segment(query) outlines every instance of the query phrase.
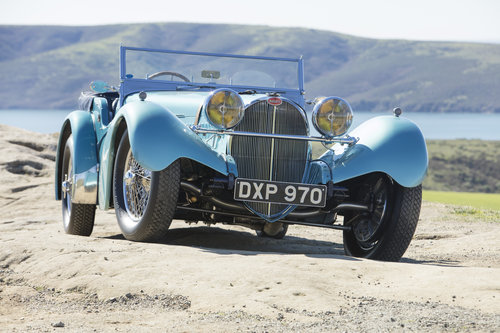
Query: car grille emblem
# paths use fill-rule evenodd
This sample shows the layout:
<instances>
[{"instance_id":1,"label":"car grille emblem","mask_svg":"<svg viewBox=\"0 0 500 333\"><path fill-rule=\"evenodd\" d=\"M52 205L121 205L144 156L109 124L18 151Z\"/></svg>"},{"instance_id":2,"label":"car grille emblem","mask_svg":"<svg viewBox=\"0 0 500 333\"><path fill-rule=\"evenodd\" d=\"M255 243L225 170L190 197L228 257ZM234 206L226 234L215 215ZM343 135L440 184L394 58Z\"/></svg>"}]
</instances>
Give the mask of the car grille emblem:
<instances>
[{"instance_id":1,"label":"car grille emblem","mask_svg":"<svg viewBox=\"0 0 500 333\"><path fill-rule=\"evenodd\" d=\"M282 104L282 100L278 97L272 97L267 100L268 104L272 105L273 106L278 106Z\"/></svg>"}]
</instances>

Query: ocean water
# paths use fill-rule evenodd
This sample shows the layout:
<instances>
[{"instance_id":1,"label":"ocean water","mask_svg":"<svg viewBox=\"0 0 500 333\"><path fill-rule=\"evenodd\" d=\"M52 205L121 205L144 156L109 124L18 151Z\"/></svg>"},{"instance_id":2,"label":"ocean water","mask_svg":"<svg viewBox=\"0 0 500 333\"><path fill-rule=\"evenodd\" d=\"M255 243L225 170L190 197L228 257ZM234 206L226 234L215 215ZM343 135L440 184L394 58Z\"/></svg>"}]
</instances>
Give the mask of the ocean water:
<instances>
[{"instance_id":1,"label":"ocean water","mask_svg":"<svg viewBox=\"0 0 500 333\"><path fill-rule=\"evenodd\" d=\"M493 140L500 140L500 114L462 113L416 113L407 112L400 115L414 121L421 129L426 139L470 139ZM363 122L375 116L392 114L390 112L384 113L355 112L352 128L354 128Z\"/></svg>"},{"instance_id":2,"label":"ocean water","mask_svg":"<svg viewBox=\"0 0 500 333\"><path fill-rule=\"evenodd\" d=\"M500 114L451 113L442 114L432 113L403 113L402 117L406 117L413 121L420 127L426 139L458 139L462 138L467 139L500 140ZM59 131L65 118L71 111L63 110L0 110L0 124L4 124L42 133L51 133ZM390 112L384 113L355 112L352 128L373 117L381 115L390 115Z\"/></svg>"},{"instance_id":3,"label":"ocean water","mask_svg":"<svg viewBox=\"0 0 500 333\"><path fill-rule=\"evenodd\" d=\"M36 132L45 133L50 133L59 132L65 118L72 111L64 110L0 110L0 124L2 124L17 127Z\"/></svg>"}]
</instances>

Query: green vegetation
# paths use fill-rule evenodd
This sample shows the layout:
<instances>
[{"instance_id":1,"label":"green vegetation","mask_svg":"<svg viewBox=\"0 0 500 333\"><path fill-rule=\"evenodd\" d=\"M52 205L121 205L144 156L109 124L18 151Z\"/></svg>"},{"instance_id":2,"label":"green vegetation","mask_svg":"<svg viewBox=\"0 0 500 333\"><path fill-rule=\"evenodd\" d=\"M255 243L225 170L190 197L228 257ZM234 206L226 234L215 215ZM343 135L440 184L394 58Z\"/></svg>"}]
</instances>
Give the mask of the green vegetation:
<instances>
[{"instance_id":1,"label":"green vegetation","mask_svg":"<svg viewBox=\"0 0 500 333\"><path fill-rule=\"evenodd\" d=\"M465 215L477 214L482 209L496 210L500 212L500 194L482 193L452 192L436 191L423 191L423 200L442 203L470 207L455 211L458 214L467 214Z\"/></svg>"},{"instance_id":2,"label":"green vegetation","mask_svg":"<svg viewBox=\"0 0 500 333\"><path fill-rule=\"evenodd\" d=\"M426 191L423 191L423 200L433 202L439 202L450 206L450 213L460 217L462 221L472 222L481 221L500 223L500 194L469 193L461 192Z\"/></svg>"},{"instance_id":3,"label":"green vegetation","mask_svg":"<svg viewBox=\"0 0 500 333\"><path fill-rule=\"evenodd\" d=\"M356 110L387 111L398 105L409 111L452 112L500 112L500 101L497 96L500 89L500 45L490 44L374 40L349 36L326 31L294 28L277 28L265 26L219 25L173 23L137 24L87 27L27 26L0 26L0 96L3 108L74 109L80 91L87 88L90 81L100 79L115 85L119 84L119 44L134 46L228 53L296 57L303 55L305 60L306 99L320 95L334 95L347 98Z\"/></svg>"},{"instance_id":4,"label":"green vegetation","mask_svg":"<svg viewBox=\"0 0 500 333\"><path fill-rule=\"evenodd\" d=\"M423 184L424 189L429 190L444 191L467 192L500 193L500 141L464 140L427 140L429 159L429 169L428 174Z\"/></svg>"},{"instance_id":5,"label":"green vegetation","mask_svg":"<svg viewBox=\"0 0 500 333\"><path fill-rule=\"evenodd\" d=\"M463 221L470 222L475 222L480 221L489 222L500 223L500 210L489 210L479 209L468 206L462 207L464 206L453 206L451 214L458 215Z\"/></svg>"}]
</instances>

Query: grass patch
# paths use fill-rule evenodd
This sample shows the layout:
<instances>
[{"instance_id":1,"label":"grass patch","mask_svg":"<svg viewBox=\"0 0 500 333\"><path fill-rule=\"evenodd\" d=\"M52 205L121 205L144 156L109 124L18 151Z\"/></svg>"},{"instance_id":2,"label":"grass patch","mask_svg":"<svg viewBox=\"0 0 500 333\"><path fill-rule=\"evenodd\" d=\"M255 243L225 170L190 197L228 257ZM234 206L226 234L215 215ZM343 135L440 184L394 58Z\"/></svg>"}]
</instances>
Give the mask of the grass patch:
<instances>
[{"instance_id":1,"label":"grass patch","mask_svg":"<svg viewBox=\"0 0 500 333\"><path fill-rule=\"evenodd\" d=\"M466 216L476 216L481 215L482 211L479 209L467 206L460 206L458 207L454 207L453 209L453 213L457 215Z\"/></svg>"},{"instance_id":2,"label":"grass patch","mask_svg":"<svg viewBox=\"0 0 500 333\"><path fill-rule=\"evenodd\" d=\"M437 202L442 203L469 207L473 209L484 209L495 210L500 211L500 194L480 193L456 192L432 191L423 191L423 199L427 201Z\"/></svg>"},{"instance_id":3,"label":"grass patch","mask_svg":"<svg viewBox=\"0 0 500 333\"><path fill-rule=\"evenodd\" d=\"M480 222L493 222L500 223L500 210L484 210L471 207L467 206L451 206L451 213L458 216L465 221L472 222L482 221Z\"/></svg>"},{"instance_id":4,"label":"grass patch","mask_svg":"<svg viewBox=\"0 0 500 333\"><path fill-rule=\"evenodd\" d=\"M424 191L423 192L423 200L451 205L449 212L453 215L460 217L461 220L469 222L478 221L500 223L500 194L471 193L463 192Z\"/></svg>"}]
</instances>

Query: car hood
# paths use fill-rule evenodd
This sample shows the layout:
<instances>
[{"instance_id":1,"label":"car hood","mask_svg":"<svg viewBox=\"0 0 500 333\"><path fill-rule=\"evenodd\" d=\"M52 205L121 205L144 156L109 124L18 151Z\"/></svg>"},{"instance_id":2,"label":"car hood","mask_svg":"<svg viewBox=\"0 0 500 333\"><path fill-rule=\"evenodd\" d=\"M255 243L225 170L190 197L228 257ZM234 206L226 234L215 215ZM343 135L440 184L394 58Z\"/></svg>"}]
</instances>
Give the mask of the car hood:
<instances>
[{"instance_id":1,"label":"car hood","mask_svg":"<svg viewBox=\"0 0 500 333\"><path fill-rule=\"evenodd\" d=\"M147 96L146 100L163 106L174 114L186 123L193 123L194 120L198 112L208 96L210 95L212 91L153 91L151 92L147 92ZM255 94L253 95L241 95L241 96L246 106L255 100L267 96L264 94ZM126 102L136 101L139 100L138 94L134 94L127 97Z\"/></svg>"}]
</instances>

